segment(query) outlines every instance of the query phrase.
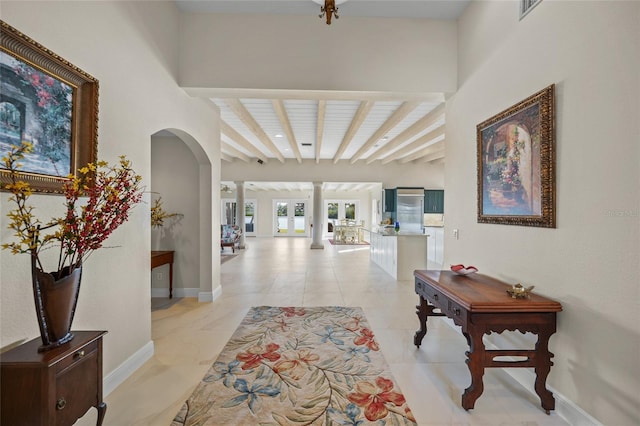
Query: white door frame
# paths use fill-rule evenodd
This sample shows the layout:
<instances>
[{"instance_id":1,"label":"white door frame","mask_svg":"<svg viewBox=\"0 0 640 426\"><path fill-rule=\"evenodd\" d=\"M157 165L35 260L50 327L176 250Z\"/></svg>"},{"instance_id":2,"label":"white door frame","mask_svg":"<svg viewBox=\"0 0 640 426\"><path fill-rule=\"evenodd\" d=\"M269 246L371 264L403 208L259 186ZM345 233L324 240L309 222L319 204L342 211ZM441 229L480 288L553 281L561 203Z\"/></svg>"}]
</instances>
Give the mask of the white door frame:
<instances>
[{"instance_id":1,"label":"white door frame","mask_svg":"<svg viewBox=\"0 0 640 426\"><path fill-rule=\"evenodd\" d=\"M345 204L350 203L355 204L355 216L354 220L359 223L360 221L360 200L356 199L325 199L323 202L323 214L327 224L334 220L339 224L339 220L346 218L346 209ZM329 219L328 214L328 207L329 203L338 203L338 219ZM328 224L323 230L323 238L331 238L333 235L333 233L328 231Z\"/></svg>"},{"instance_id":2,"label":"white door frame","mask_svg":"<svg viewBox=\"0 0 640 426\"><path fill-rule=\"evenodd\" d=\"M309 201L305 199L281 199L273 199L272 205L273 223L273 235L276 237L309 237ZM278 203L288 203L287 212L287 233L279 232L278 212L277 213ZM295 224L296 220L295 211L295 205L298 203L304 203L303 232L296 232Z\"/></svg>"}]
</instances>

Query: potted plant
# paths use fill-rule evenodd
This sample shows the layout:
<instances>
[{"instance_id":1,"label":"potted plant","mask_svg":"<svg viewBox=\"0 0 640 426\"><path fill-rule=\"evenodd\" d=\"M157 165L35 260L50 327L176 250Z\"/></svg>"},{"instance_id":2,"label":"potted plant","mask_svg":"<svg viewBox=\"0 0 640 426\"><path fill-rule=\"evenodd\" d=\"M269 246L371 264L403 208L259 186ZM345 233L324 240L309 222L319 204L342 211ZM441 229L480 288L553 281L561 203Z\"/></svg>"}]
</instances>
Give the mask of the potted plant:
<instances>
[{"instance_id":1,"label":"potted plant","mask_svg":"<svg viewBox=\"0 0 640 426\"><path fill-rule=\"evenodd\" d=\"M70 331L79 292L83 263L94 251L102 247L105 240L122 224L128 220L130 209L140 202L142 196L141 177L135 173L125 156L121 156L117 165L110 165L102 160L80 168L77 176L70 175L63 186L65 213L62 217L53 217L47 222L41 222L34 213L34 207L29 205L28 201L33 192L29 184L19 179L20 160L34 149L31 143L23 143L19 146L14 146L2 159L3 167L9 171L9 183L2 183L2 189L11 192L10 201L15 203L15 208L8 213L9 221L8 227L13 230L17 241L2 244L2 248L16 254L25 253L31 256L32 281L37 317L43 344L39 351L52 349L74 338ZM57 246L58 260L51 272L45 272L41 256L42 251Z\"/></svg>"}]
</instances>

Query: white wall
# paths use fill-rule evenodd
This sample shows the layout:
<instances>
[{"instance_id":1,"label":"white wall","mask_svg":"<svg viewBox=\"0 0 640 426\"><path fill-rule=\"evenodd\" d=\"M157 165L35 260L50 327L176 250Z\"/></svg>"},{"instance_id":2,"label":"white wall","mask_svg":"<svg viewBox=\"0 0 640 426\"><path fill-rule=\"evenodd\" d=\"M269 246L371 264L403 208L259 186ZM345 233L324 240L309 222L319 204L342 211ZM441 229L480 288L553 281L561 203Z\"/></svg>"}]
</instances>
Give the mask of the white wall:
<instances>
[{"instance_id":1,"label":"white wall","mask_svg":"<svg viewBox=\"0 0 640 426\"><path fill-rule=\"evenodd\" d=\"M558 316L558 333L551 338L550 349L556 356L547 384L606 425L634 425L640 423L640 332L637 327L640 322L640 214L639 167L640 105L640 2L571 2L543 1L523 20L518 22L518 2L472 2L459 21L459 91L447 102L447 166L445 170L447 226L461 230L457 241L447 232L445 263L475 264L482 272L510 282L536 286L534 291L561 301L564 310ZM476 125L552 83L556 84L556 152L557 230L476 223Z\"/></svg>"},{"instance_id":2,"label":"white wall","mask_svg":"<svg viewBox=\"0 0 640 426\"><path fill-rule=\"evenodd\" d=\"M217 124L218 112L202 101L189 97L176 85L178 14L172 2L82 2L48 1L38 2L2 1L2 19L98 79L100 83L99 134L98 157L113 163L121 153L127 155L147 186L151 183L150 143L152 134L164 128L182 129L197 140L214 168L208 187L219 187L219 136ZM99 250L85 264L79 302L73 328L109 330L105 338L104 371L107 376L130 357L151 344L150 323L150 239L149 194L145 203L135 208L129 221L113 234L106 244L116 248ZM14 342L39 336L32 296L28 256L15 256L6 251L0 251L1 309L0 345L5 346ZM61 199L57 196L33 196L38 213L46 218L60 213ZM6 192L0 195L0 238L3 242L10 239L10 232L6 227L6 214L11 207ZM215 193L210 203L218 211L218 197ZM215 265L214 276L219 277L219 265Z\"/></svg>"},{"instance_id":3,"label":"white wall","mask_svg":"<svg viewBox=\"0 0 640 426\"><path fill-rule=\"evenodd\" d=\"M433 21L422 19L391 19L346 17L330 26L325 25L313 14L302 16L195 14L185 14L182 23L183 41L180 52L180 86L196 88L269 89L276 90L312 90L427 93L432 92L453 92L456 88L456 21Z\"/></svg>"}]
</instances>

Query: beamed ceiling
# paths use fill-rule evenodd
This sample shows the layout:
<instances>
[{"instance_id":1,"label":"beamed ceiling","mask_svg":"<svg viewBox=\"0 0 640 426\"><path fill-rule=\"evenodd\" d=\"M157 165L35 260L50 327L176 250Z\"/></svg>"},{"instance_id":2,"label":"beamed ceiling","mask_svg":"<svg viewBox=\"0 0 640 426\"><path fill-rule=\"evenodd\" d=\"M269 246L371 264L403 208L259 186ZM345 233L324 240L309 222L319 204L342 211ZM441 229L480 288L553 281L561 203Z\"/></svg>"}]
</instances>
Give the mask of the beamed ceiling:
<instances>
[{"instance_id":1,"label":"beamed ceiling","mask_svg":"<svg viewBox=\"0 0 640 426\"><path fill-rule=\"evenodd\" d=\"M293 99L237 98L217 98L211 99L221 110L222 155L224 161L240 160L248 163L253 161L274 162L313 160L317 163L323 160L331 160L334 164L342 161L386 164L393 161L404 163L415 161L428 162L444 158L445 141L444 132L444 103L437 100L422 100L316 99L310 97Z\"/></svg>"},{"instance_id":2,"label":"beamed ceiling","mask_svg":"<svg viewBox=\"0 0 640 426\"><path fill-rule=\"evenodd\" d=\"M222 95L210 98L221 110L222 160L228 162L252 162L275 163L312 161L348 164L426 163L445 160L445 131L444 96L440 94L407 94L401 95L378 93L297 91L290 96L279 94L273 97L264 94ZM443 1L434 0L390 1L349 0L340 4L341 19L332 25L348 25L348 18L354 16L439 19L456 20L468 5L469 0ZM305 15L318 13L319 5L311 0L261 1L177 0L176 4L183 12L198 13ZM247 182L246 189L295 191L312 189L311 183ZM326 184L324 190L364 190L373 188L380 183L343 183ZM233 182L222 182L223 192L235 189ZM320 18L317 25L324 25Z\"/></svg>"}]
</instances>

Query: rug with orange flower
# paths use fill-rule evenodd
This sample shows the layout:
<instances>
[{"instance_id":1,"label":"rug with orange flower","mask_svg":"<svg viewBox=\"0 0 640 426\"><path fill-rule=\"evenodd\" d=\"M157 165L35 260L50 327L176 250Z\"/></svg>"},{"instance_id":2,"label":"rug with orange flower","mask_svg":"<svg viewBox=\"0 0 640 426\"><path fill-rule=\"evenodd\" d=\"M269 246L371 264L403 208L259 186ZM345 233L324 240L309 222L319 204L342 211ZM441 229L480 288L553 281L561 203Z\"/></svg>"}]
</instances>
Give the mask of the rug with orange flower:
<instances>
[{"instance_id":1,"label":"rug with orange flower","mask_svg":"<svg viewBox=\"0 0 640 426\"><path fill-rule=\"evenodd\" d=\"M251 308L213 365L175 417L171 426L193 425L416 425L415 420L379 349L378 343L360 307L274 307L261 306Z\"/></svg>"}]
</instances>

